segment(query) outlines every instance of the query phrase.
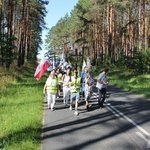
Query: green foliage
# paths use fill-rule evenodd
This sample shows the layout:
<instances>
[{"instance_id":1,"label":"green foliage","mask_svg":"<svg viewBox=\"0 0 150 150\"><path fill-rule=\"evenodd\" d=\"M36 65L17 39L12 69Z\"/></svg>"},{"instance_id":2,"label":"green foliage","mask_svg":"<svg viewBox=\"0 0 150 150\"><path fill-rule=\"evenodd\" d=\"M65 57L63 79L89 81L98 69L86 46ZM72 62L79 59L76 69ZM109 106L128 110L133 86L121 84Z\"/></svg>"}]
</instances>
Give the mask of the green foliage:
<instances>
[{"instance_id":1,"label":"green foliage","mask_svg":"<svg viewBox=\"0 0 150 150\"><path fill-rule=\"evenodd\" d=\"M0 108L1 106L0 113L1 120L0 127L1 131L0 136L0 149L14 150L24 150L31 149L36 150L40 148L40 140L42 124L43 112L43 101L44 97L42 91L46 78L44 76L38 83L33 76L36 68L36 64L34 61L33 65L28 65L23 67L19 69L15 67L11 67L11 70L6 70L1 71L0 76L1 76L0 81L0 85L4 85L2 86L2 90L0 86L0 96L1 94L0 101Z\"/></svg>"},{"instance_id":2,"label":"green foliage","mask_svg":"<svg viewBox=\"0 0 150 150\"><path fill-rule=\"evenodd\" d=\"M149 62L150 54L150 49L144 49L141 51L134 51L133 56L125 56L122 54L119 55L119 59L117 63L117 66L121 66L125 68L126 69L130 69L139 74L143 74L150 73L150 60Z\"/></svg>"},{"instance_id":3,"label":"green foliage","mask_svg":"<svg viewBox=\"0 0 150 150\"><path fill-rule=\"evenodd\" d=\"M54 52L58 52L59 54L59 51L63 48L63 44L66 45L69 40L70 42L69 38L70 34L70 23L68 14L66 14L65 17L61 18L57 23L55 27L53 27L49 30L49 34L48 34L46 39L45 41L47 45L46 44L46 49L53 53Z\"/></svg>"},{"instance_id":4,"label":"green foliage","mask_svg":"<svg viewBox=\"0 0 150 150\"><path fill-rule=\"evenodd\" d=\"M138 20L139 22L138 13L139 9L138 5L139 3L132 0L98 0L79 0L77 4L72 11L70 16L66 15L65 17L60 19L57 23L50 31L47 36L46 42L48 50L52 52L54 51L60 54L61 50L67 51L66 59L68 59L72 53L74 56L74 51L69 51L69 48L67 48L67 42L71 42L74 50L77 46L80 51L83 59L86 54L90 58L92 65L101 65L106 67L109 66L116 66L121 67L125 69L129 69L139 74L150 73L150 67L149 60L150 54L149 49L144 49L144 48L140 51L138 50L139 44L139 37L138 35L139 31ZM149 43L146 36L148 35L144 33L145 28L142 33L141 42L144 44L145 41L147 47ZM143 8L143 12L140 17L147 16L147 11L148 3L142 3ZM143 25L145 24L142 19L141 24ZM82 47L86 47L85 49Z\"/></svg>"},{"instance_id":5,"label":"green foliage","mask_svg":"<svg viewBox=\"0 0 150 150\"><path fill-rule=\"evenodd\" d=\"M13 51L15 47L15 45L13 43L15 42L16 38L13 36L10 37L7 33L4 33L3 37L1 34L0 39L1 43L1 47L0 51L2 55L2 61L1 59L3 66L6 66L4 67L9 68L11 63L12 63L14 58L13 55L14 52Z\"/></svg>"},{"instance_id":6,"label":"green foliage","mask_svg":"<svg viewBox=\"0 0 150 150\"><path fill-rule=\"evenodd\" d=\"M45 22L44 17L45 17L47 12L46 11L45 5L47 5L49 1L44 0L24 1L18 0L20 1L2 1L0 7L0 12L1 10L0 17L1 22L0 31L0 56L1 66L8 68L10 68L11 63L16 62L16 67L17 65L20 67L24 65L25 60L29 60L36 59L36 56L38 52L41 48L42 40L41 36L42 30L46 28L45 26Z\"/></svg>"},{"instance_id":7,"label":"green foliage","mask_svg":"<svg viewBox=\"0 0 150 150\"><path fill-rule=\"evenodd\" d=\"M150 98L150 91L149 93L150 85L150 74L147 74L139 75L136 73L130 70L124 69L120 67L121 68L111 68L109 71L108 75L110 80L110 84L112 84L124 89L127 90L137 93L144 96L148 98Z\"/></svg>"}]
</instances>

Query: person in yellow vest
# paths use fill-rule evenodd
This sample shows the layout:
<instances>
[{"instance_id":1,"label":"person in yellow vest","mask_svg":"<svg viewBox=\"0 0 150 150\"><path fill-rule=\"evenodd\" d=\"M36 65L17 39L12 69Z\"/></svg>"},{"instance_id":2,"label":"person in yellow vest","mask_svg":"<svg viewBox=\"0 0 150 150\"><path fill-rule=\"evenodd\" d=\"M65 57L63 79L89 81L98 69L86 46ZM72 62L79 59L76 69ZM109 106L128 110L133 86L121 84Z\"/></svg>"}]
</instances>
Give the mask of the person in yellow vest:
<instances>
[{"instance_id":1,"label":"person in yellow vest","mask_svg":"<svg viewBox=\"0 0 150 150\"><path fill-rule=\"evenodd\" d=\"M54 106L56 98L56 96L58 88L58 81L55 73L56 73L54 69L53 69L50 74L46 81L46 82L43 89L43 94L47 93L47 97L48 109L51 109L52 112L54 110Z\"/></svg>"},{"instance_id":2,"label":"person in yellow vest","mask_svg":"<svg viewBox=\"0 0 150 150\"><path fill-rule=\"evenodd\" d=\"M72 110L72 105L74 100L75 102L75 110L74 114L76 115L80 114L78 112L78 104L80 97L80 93L81 81L81 77L78 77L78 73L77 70L74 70L74 76L71 77L70 88L71 95L70 104L70 108L68 109Z\"/></svg>"}]
</instances>

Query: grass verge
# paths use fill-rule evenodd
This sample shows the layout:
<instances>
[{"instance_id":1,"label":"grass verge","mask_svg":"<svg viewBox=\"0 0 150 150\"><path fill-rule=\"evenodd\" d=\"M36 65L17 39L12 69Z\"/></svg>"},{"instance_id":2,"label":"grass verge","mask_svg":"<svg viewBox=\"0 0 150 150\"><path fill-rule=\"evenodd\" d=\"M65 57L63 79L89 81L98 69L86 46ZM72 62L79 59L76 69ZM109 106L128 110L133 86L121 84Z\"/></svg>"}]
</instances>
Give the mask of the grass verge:
<instances>
[{"instance_id":1,"label":"grass verge","mask_svg":"<svg viewBox=\"0 0 150 150\"><path fill-rule=\"evenodd\" d=\"M42 89L46 79L44 76L40 81L36 81L34 77L33 77L36 67L36 65L28 66L26 66L20 69L13 70L7 71L3 70L0 75L0 149L11 150L35 150L40 149L41 135L42 122L43 116L43 98Z\"/></svg>"},{"instance_id":2,"label":"grass verge","mask_svg":"<svg viewBox=\"0 0 150 150\"><path fill-rule=\"evenodd\" d=\"M149 93L150 87L150 74L145 74L141 75L128 70L124 70L120 68L113 68L115 67L111 68L110 69L108 73L108 75L110 82L110 84L115 85L118 87L122 88L128 91L132 91L133 92L141 95L147 98L150 98L150 91ZM101 72L97 67L94 72L94 74L96 78L98 77L98 73L101 73L102 69Z\"/></svg>"}]
</instances>

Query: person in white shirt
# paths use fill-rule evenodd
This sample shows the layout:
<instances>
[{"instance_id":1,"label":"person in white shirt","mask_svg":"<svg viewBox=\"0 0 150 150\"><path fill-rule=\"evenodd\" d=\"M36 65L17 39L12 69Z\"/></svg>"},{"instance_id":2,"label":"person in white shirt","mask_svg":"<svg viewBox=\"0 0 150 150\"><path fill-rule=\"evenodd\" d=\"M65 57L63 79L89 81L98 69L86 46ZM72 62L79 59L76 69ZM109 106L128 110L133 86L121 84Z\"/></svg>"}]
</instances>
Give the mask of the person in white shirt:
<instances>
[{"instance_id":1,"label":"person in white shirt","mask_svg":"<svg viewBox=\"0 0 150 150\"><path fill-rule=\"evenodd\" d=\"M67 68L66 72L63 76L62 79L63 93L63 97L64 103L67 107L68 106L68 102L70 97L70 84L69 86L71 79L71 69L69 68Z\"/></svg>"},{"instance_id":2,"label":"person in white shirt","mask_svg":"<svg viewBox=\"0 0 150 150\"><path fill-rule=\"evenodd\" d=\"M98 77L96 86L98 90L98 96L99 94L98 103L98 108L101 108L99 107L103 108L104 107L103 104L105 100L106 96L107 88L108 83L109 85L109 81L107 77L107 72L108 74L109 69L103 69L105 70L101 73L100 73Z\"/></svg>"}]
</instances>

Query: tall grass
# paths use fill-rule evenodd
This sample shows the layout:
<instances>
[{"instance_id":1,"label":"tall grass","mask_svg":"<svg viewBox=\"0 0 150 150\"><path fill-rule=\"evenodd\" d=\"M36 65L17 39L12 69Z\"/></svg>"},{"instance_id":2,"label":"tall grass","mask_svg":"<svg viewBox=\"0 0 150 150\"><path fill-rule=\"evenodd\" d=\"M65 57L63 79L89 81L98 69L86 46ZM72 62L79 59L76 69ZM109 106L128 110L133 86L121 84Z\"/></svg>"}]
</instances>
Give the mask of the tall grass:
<instances>
[{"instance_id":1,"label":"tall grass","mask_svg":"<svg viewBox=\"0 0 150 150\"><path fill-rule=\"evenodd\" d=\"M44 76L40 81L36 81L34 77L33 77L35 69L36 69L36 65L32 65L34 66L27 66L20 69L14 69L9 71L5 71L3 70L0 75L1 76L0 81L0 149L11 150L35 150L40 149L40 140L42 124L43 112L43 98L42 89L46 79Z\"/></svg>"}]
</instances>

